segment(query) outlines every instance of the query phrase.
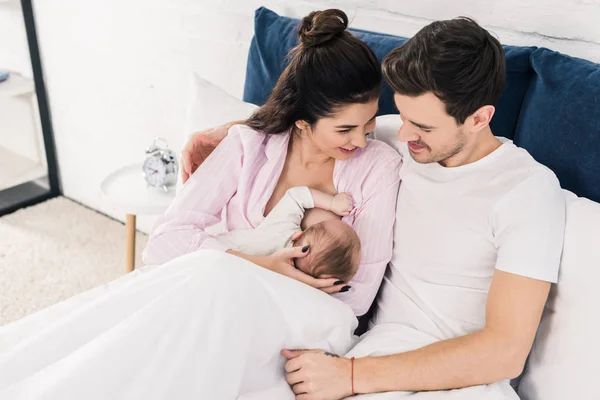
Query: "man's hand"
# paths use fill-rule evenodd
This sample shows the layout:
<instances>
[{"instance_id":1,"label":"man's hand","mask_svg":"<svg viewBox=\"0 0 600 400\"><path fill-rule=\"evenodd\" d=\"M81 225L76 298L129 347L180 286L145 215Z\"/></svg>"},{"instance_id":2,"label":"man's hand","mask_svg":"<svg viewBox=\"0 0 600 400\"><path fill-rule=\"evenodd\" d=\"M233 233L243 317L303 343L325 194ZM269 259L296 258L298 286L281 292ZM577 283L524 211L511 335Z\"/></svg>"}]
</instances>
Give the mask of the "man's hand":
<instances>
[{"instance_id":1,"label":"man's hand","mask_svg":"<svg viewBox=\"0 0 600 400\"><path fill-rule=\"evenodd\" d=\"M232 122L213 128L193 134L189 139L182 151L182 166L181 170L183 183L185 183L196 170L201 165L217 146L225 137L232 125L242 121Z\"/></svg>"},{"instance_id":2,"label":"man's hand","mask_svg":"<svg viewBox=\"0 0 600 400\"><path fill-rule=\"evenodd\" d=\"M291 385L297 400L338 400L352 395L351 360L322 350L283 350L282 354L288 361L285 366L287 382Z\"/></svg>"}]
</instances>

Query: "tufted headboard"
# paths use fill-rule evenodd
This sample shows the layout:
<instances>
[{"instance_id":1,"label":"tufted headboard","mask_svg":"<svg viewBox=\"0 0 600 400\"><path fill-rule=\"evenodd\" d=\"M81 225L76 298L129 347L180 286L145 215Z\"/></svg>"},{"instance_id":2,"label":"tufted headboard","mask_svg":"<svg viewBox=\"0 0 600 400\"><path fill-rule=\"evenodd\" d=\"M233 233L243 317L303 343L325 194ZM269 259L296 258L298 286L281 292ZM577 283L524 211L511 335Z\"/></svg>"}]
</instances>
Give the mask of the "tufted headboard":
<instances>
[{"instance_id":1,"label":"tufted headboard","mask_svg":"<svg viewBox=\"0 0 600 400\"><path fill-rule=\"evenodd\" d=\"M584 197L600 202L600 65L589 61L571 57L543 48L510 46L504 45L507 62L507 86L496 107L496 113L491 123L493 134L511 139L515 144L528 150L536 160L552 169L560 180L562 187ZM244 101L260 105L264 103L285 66L285 57L289 49L297 44L297 34L298 20L281 16L262 6L255 12L255 32L249 52L244 93ZM368 44L380 60L393 49L405 43L408 38L354 29L349 30ZM379 103L379 115L397 113L391 89L384 84Z\"/></svg>"}]
</instances>

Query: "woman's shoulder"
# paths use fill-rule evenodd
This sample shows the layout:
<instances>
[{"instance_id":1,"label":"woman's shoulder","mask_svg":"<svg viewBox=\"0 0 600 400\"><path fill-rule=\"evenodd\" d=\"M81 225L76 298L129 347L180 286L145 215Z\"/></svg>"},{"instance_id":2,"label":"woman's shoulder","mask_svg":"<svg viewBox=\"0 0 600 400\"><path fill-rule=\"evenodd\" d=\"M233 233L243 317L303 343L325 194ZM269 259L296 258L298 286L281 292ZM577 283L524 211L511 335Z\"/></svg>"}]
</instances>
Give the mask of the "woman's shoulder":
<instances>
[{"instance_id":1,"label":"woman's shoulder","mask_svg":"<svg viewBox=\"0 0 600 400\"><path fill-rule=\"evenodd\" d=\"M242 124L237 124L232 126L229 130L228 134L245 143L253 144L260 143L276 142L283 141L287 141L287 136L289 136L289 132L285 132L280 134L268 134L254 129L246 125Z\"/></svg>"},{"instance_id":2,"label":"woman's shoulder","mask_svg":"<svg viewBox=\"0 0 600 400\"><path fill-rule=\"evenodd\" d=\"M374 167L379 166L384 166L392 164L396 164L399 166L402 162L402 156L397 151L387 144L377 140L367 139L367 146L363 148L359 154L351 159L351 162L362 165L370 165Z\"/></svg>"},{"instance_id":3,"label":"woman's shoulder","mask_svg":"<svg viewBox=\"0 0 600 400\"><path fill-rule=\"evenodd\" d=\"M252 165L258 160L273 159L278 159L285 157L287 146L289 139L289 132L278 134L267 134L244 125L234 125L230 128L226 138L230 146L234 147L243 155L244 163Z\"/></svg>"},{"instance_id":4,"label":"woman's shoulder","mask_svg":"<svg viewBox=\"0 0 600 400\"><path fill-rule=\"evenodd\" d=\"M380 190L384 186L390 185L400 181L399 174L402 163L402 158L398 152L386 144L376 140L368 140L368 145L344 164L340 171L340 187L344 190L352 191L354 196L369 197Z\"/></svg>"},{"instance_id":5,"label":"woman's shoulder","mask_svg":"<svg viewBox=\"0 0 600 400\"><path fill-rule=\"evenodd\" d=\"M230 127L228 132L228 136L237 141L248 142L263 142L269 136L261 132L255 130L243 124L237 124Z\"/></svg>"}]
</instances>

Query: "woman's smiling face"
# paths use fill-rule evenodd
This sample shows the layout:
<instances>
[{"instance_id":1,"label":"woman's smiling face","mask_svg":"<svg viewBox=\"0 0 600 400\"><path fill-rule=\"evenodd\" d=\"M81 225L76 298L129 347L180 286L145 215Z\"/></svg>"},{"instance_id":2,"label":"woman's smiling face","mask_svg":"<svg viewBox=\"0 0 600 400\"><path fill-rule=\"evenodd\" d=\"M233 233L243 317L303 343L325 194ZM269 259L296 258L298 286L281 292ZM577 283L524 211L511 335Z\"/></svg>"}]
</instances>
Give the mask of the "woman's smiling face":
<instances>
[{"instance_id":1,"label":"woman's smiling face","mask_svg":"<svg viewBox=\"0 0 600 400\"><path fill-rule=\"evenodd\" d=\"M303 121L298 121L296 124L302 131L306 135L322 153L337 160L346 160L352 157L357 148L363 148L367 145L366 136L372 132L375 127L375 117L378 110L378 100L373 100L366 103L356 103L340 107L335 110L332 116L321 118L312 126Z\"/></svg>"}]
</instances>

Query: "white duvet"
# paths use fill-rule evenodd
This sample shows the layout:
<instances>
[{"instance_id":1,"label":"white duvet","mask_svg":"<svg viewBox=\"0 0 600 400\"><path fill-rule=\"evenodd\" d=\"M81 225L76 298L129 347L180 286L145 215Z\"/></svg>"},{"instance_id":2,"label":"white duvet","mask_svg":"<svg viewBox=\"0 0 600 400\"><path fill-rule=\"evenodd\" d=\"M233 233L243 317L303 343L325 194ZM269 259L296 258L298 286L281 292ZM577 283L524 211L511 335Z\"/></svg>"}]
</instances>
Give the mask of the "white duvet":
<instances>
[{"instance_id":1,"label":"white duvet","mask_svg":"<svg viewBox=\"0 0 600 400\"><path fill-rule=\"evenodd\" d=\"M207 250L184 256L158 267L148 267L0 329L0 399L53 399L234 399L245 393L258 393L284 382L283 358L279 353L282 348L323 348L342 354L352 348L357 321L349 307L324 293L225 253ZM287 385L279 387L277 393L294 397Z\"/></svg>"},{"instance_id":2,"label":"white duvet","mask_svg":"<svg viewBox=\"0 0 600 400\"><path fill-rule=\"evenodd\" d=\"M108 284L72 298L0 329L0 400L137 399L203 399L278 400L295 399L285 380L281 349L318 348L345 355L357 343L353 332L358 323L349 307L324 293L225 253L203 250L174 260L161 266L144 268ZM394 326L377 326L350 353L355 356L392 353L420 347L434 340L410 329ZM406 395L426 399L508 399L517 398L507 382L461 390L412 394L406 392L361 396L365 398L398 398Z\"/></svg>"}]
</instances>

